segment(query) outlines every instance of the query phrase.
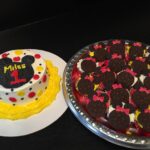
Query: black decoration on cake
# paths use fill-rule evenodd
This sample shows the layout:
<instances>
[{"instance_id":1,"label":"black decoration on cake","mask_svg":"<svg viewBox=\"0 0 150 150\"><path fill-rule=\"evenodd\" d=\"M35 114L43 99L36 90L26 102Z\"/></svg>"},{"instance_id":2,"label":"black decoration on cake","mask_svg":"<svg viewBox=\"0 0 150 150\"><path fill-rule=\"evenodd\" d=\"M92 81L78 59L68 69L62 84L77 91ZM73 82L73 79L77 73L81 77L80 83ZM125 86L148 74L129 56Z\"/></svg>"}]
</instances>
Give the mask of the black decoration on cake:
<instances>
[{"instance_id":1,"label":"black decoration on cake","mask_svg":"<svg viewBox=\"0 0 150 150\"><path fill-rule=\"evenodd\" d=\"M8 88L16 88L23 85L29 81L33 76L34 75L34 71L32 65L33 62L34 64L34 57L32 56L28 56L28 55L23 57L21 62L14 62L9 58L4 58L0 59L0 75L1 73L0 79L0 83L3 87Z\"/></svg>"}]
</instances>

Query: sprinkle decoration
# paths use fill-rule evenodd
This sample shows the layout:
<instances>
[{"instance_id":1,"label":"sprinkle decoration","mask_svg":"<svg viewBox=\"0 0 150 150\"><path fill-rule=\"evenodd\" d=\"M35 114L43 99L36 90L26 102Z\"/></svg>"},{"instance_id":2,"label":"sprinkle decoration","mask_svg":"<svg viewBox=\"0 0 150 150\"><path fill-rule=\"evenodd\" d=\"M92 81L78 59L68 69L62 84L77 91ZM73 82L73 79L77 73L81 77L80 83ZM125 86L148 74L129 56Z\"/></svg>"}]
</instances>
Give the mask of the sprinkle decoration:
<instances>
[{"instance_id":1,"label":"sprinkle decoration","mask_svg":"<svg viewBox=\"0 0 150 150\"><path fill-rule=\"evenodd\" d=\"M20 57L15 57L14 56L13 61L16 62L20 61Z\"/></svg>"},{"instance_id":2,"label":"sprinkle decoration","mask_svg":"<svg viewBox=\"0 0 150 150\"><path fill-rule=\"evenodd\" d=\"M38 80L39 79L39 75L35 74L33 77L34 80Z\"/></svg>"},{"instance_id":3,"label":"sprinkle decoration","mask_svg":"<svg viewBox=\"0 0 150 150\"><path fill-rule=\"evenodd\" d=\"M39 59L40 57L41 59L41 55L39 54L35 54L35 58Z\"/></svg>"},{"instance_id":4,"label":"sprinkle decoration","mask_svg":"<svg viewBox=\"0 0 150 150\"><path fill-rule=\"evenodd\" d=\"M29 98L32 98L36 95L35 92L30 92L28 95Z\"/></svg>"},{"instance_id":5,"label":"sprinkle decoration","mask_svg":"<svg viewBox=\"0 0 150 150\"><path fill-rule=\"evenodd\" d=\"M12 102L16 102L18 100L16 98L12 97L11 97L8 99Z\"/></svg>"},{"instance_id":6,"label":"sprinkle decoration","mask_svg":"<svg viewBox=\"0 0 150 150\"><path fill-rule=\"evenodd\" d=\"M3 55L2 53L2 58L6 58L8 55L8 53L4 53Z\"/></svg>"},{"instance_id":7,"label":"sprinkle decoration","mask_svg":"<svg viewBox=\"0 0 150 150\"><path fill-rule=\"evenodd\" d=\"M47 78L46 74L45 76L44 74L42 81L45 82L46 82Z\"/></svg>"}]
</instances>

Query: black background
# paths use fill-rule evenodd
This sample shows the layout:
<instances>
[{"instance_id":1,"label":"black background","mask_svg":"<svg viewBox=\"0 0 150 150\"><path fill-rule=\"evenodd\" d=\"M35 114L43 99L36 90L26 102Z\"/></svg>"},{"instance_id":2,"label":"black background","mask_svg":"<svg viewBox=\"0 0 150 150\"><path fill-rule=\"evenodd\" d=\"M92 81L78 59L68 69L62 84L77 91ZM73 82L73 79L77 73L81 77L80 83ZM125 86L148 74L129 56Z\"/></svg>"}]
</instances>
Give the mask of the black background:
<instances>
[{"instance_id":1,"label":"black background","mask_svg":"<svg viewBox=\"0 0 150 150\"><path fill-rule=\"evenodd\" d=\"M68 3L65 1L61 2L57 1L53 4L48 4L48 2L42 1L32 2L28 0L20 1L15 0L1 5L0 22L1 20L0 29L7 29L0 32L0 51L3 52L10 49L21 48L32 48L43 49L54 53L61 57L66 61L76 52L84 46L97 41L115 38L127 39L145 42L149 44L150 42L150 12L148 4L140 2L131 3L126 1L115 2L103 1L94 1L86 2L85 4L77 1L71 1ZM45 149L52 149L50 150L59 149L73 150L80 149L102 149L106 150L111 149L113 150L126 149L107 142L91 133L81 125L68 109L65 114L58 120L55 123L41 131L27 136L14 138L0 138L0 147L7 149ZM36 23L28 24L32 22L40 20L45 18L49 18L47 19ZM22 26L15 28L13 27L23 24L22 25ZM8 29L9 28L13 28L15 29Z\"/></svg>"}]
</instances>

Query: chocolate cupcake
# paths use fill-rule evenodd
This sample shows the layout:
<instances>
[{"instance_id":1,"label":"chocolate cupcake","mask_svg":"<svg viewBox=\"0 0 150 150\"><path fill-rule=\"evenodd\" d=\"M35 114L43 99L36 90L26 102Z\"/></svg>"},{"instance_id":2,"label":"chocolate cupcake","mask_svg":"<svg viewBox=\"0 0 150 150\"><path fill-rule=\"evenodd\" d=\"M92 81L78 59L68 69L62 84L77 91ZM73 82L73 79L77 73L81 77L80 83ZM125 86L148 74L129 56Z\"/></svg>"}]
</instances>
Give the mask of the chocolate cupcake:
<instances>
[{"instance_id":1,"label":"chocolate cupcake","mask_svg":"<svg viewBox=\"0 0 150 150\"><path fill-rule=\"evenodd\" d=\"M148 132L150 132L150 113L149 112L145 113L146 112L142 112L138 115L137 120L138 122L140 127L141 127L143 131Z\"/></svg>"},{"instance_id":2,"label":"chocolate cupcake","mask_svg":"<svg viewBox=\"0 0 150 150\"><path fill-rule=\"evenodd\" d=\"M114 107L118 105L121 106L122 106L122 102L127 103L129 103L129 94L127 90L123 88L116 88L118 89L113 89L110 94L111 102L110 101L111 105L115 106Z\"/></svg>"},{"instance_id":3,"label":"chocolate cupcake","mask_svg":"<svg viewBox=\"0 0 150 150\"><path fill-rule=\"evenodd\" d=\"M84 79L80 79L77 84L77 89L79 92L79 93L83 94L87 94L88 95L92 94L94 90L94 86L92 82L89 80Z\"/></svg>"},{"instance_id":4,"label":"chocolate cupcake","mask_svg":"<svg viewBox=\"0 0 150 150\"><path fill-rule=\"evenodd\" d=\"M147 64L144 62L138 60L134 60L131 66L133 70L133 71L137 73L137 75L144 74L146 75L148 72Z\"/></svg>"},{"instance_id":5,"label":"chocolate cupcake","mask_svg":"<svg viewBox=\"0 0 150 150\"><path fill-rule=\"evenodd\" d=\"M83 60L81 63L81 68L84 72L91 73L89 72L94 72L94 71L96 68L96 63L91 60Z\"/></svg>"},{"instance_id":6,"label":"chocolate cupcake","mask_svg":"<svg viewBox=\"0 0 150 150\"><path fill-rule=\"evenodd\" d=\"M129 127L130 123L130 119L128 115L123 112L120 112L115 110L113 111L109 114L109 116L108 121L111 126L116 130L119 131L117 130L122 131L126 131Z\"/></svg>"},{"instance_id":7,"label":"chocolate cupcake","mask_svg":"<svg viewBox=\"0 0 150 150\"><path fill-rule=\"evenodd\" d=\"M128 72L124 71L120 73L119 73L117 77L117 82L121 84L124 88L128 88L132 86L131 85L134 83L134 79L133 75L132 75Z\"/></svg>"},{"instance_id":8,"label":"chocolate cupcake","mask_svg":"<svg viewBox=\"0 0 150 150\"><path fill-rule=\"evenodd\" d=\"M86 107L87 111L91 116L95 118L104 117L106 112L106 104L99 101L91 101Z\"/></svg>"},{"instance_id":9,"label":"chocolate cupcake","mask_svg":"<svg viewBox=\"0 0 150 150\"><path fill-rule=\"evenodd\" d=\"M107 52L103 47L102 49L94 51L94 56L93 56L96 60L97 61L104 61L107 57Z\"/></svg>"},{"instance_id":10,"label":"chocolate cupcake","mask_svg":"<svg viewBox=\"0 0 150 150\"><path fill-rule=\"evenodd\" d=\"M132 61L133 60L137 57L141 57L139 56L143 57L144 51L145 46L143 45L141 44L143 43L137 42L132 42L134 43L130 43L130 47L131 46L129 50L129 57Z\"/></svg>"},{"instance_id":11,"label":"chocolate cupcake","mask_svg":"<svg viewBox=\"0 0 150 150\"><path fill-rule=\"evenodd\" d=\"M109 90L112 88L112 85L115 81L115 74L114 73L110 71L105 71L107 72L102 73L101 78L101 80L104 86L104 89Z\"/></svg>"},{"instance_id":12,"label":"chocolate cupcake","mask_svg":"<svg viewBox=\"0 0 150 150\"><path fill-rule=\"evenodd\" d=\"M148 107L150 104L150 94L148 94L145 92L141 92L138 90L134 92L132 96L132 99L134 103L138 109L143 110L147 108L148 108Z\"/></svg>"},{"instance_id":13,"label":"chocolate cupcake","mask_svg":"<svg viewBox=\"0 0 150 150\"><path fill-rule=\"evenodd\" d=\"M125 66L125 61L121 59L117 58L118 59L111 59L109 63L109 66L110 70L117 73L125 69L126 65Z\"/></svg>"},{"instance_id":14,"label":"chocolate cupcake","mask_svg":"<svg viewBox=\"0 0 150 150\"><path fill-rule=\"evenodd\" d=\"M124 59L125 52L125 48L124 41L122 40L111 40L108 42L108 46L110 46L109 51L110 49L110 53L111 55L115 53L122 56Z\"/></svg>"}]
</instances>

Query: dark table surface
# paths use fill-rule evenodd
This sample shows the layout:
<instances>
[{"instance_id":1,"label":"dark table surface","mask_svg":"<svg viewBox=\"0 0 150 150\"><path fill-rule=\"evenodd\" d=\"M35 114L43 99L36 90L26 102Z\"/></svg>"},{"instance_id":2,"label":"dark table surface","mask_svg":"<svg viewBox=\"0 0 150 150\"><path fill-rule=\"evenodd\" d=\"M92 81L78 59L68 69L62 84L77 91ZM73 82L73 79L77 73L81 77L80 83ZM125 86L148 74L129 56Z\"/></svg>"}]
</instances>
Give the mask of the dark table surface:
<instances>
[{"instance_id":1,"label":"dark table surface","mask_svg":"<svg viewBox=\"0 0 150 150\"><path fill-rule=\"evenodd\" d=\"M129 8L125 6L118 7L114 9L110 6L103 9L99 9L99 6L95 5L89 7L82 10L75 11L52 18L39 22L0 32L0 51L3 52L7 50L13 49L24 48L30 48L41 49L49 51L56 54L61 57L67 62L71 56L85 45L98 41L113 38L119 38L124 39L135 40L150 43L150 13L147 5L141 6L140 5L136 6L135 4ZM114 145L98 137L89 131L83 126L79 123L69 109L68 109L63 116L50 126L38 132L24 137L6 138L0 137L0 147L7 149L16 149L14 150L25 149L52 149L50 150L59 149L73 150L80 149L88 149L86 150L95 149L101 149L105 150L109 149L113 150L126 149L121 147ZM142 6L144 9L141 9Z\"/></svg>"}]
</instances>

